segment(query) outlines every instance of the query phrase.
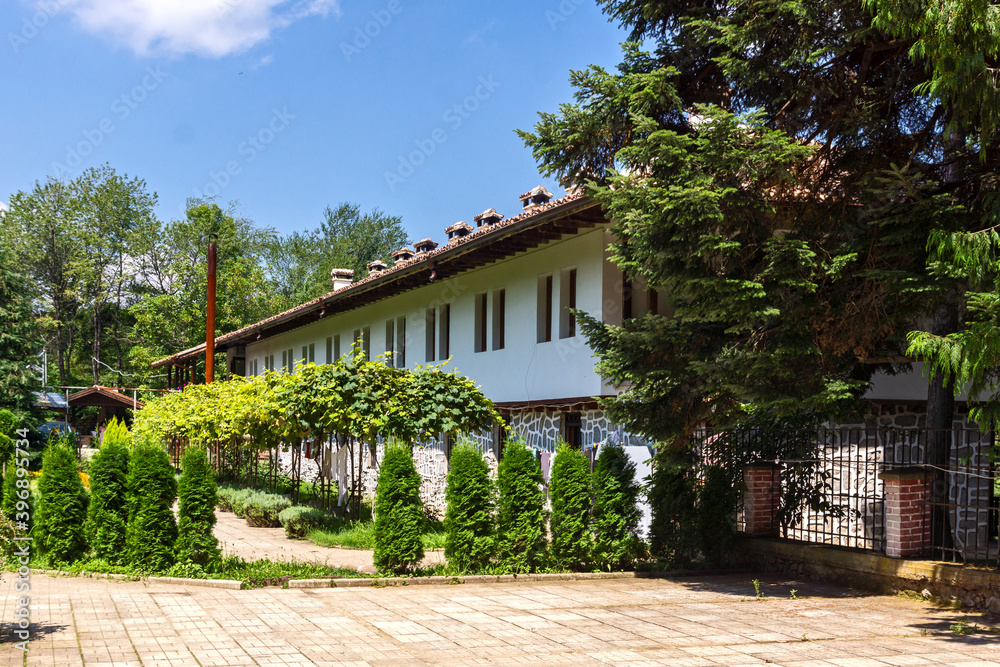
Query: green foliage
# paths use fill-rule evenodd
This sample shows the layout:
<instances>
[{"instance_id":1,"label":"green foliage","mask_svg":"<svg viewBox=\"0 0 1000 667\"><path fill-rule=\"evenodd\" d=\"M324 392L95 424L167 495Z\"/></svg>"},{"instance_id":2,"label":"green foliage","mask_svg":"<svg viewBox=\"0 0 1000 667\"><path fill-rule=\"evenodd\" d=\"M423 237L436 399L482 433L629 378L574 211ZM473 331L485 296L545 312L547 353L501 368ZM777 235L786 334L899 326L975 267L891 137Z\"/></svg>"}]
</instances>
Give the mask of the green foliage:
<instances>
[{"instance_id":1,"label":"green foliage","mask_svg":"<svg viewBox=\"0 0 1000 667\"><path fill-rule=\"evenodd\" d=\"M593 562L601 570L623 569L629 566L636 556L639 545L637 534L640 517L638 504L640 488L635 478L636 472L635 465L620 446L603 446L596 461L593 474L594 498L592 525L594 535Z\"/></svg>"},{"instance_id":2,"label":"green foliage","mask_svg":"<svg viewBox=\"0 0 1000 667\"><path fill-rule=\"evenodd\" d=\"M594 542L590 530L590 514L593 500L591 478L588 460L582 452L574 450L562 442L557 450L552 466L549 487L551 506L551 536L550 553L552 558L559 566L579 571L588 567Z\"/></svg>"},{"instance_id":3,"label":"green foliage","mask_svg":"<svg viewBox=\"0 0 1000 667\"><path fill-rule=\"evenodd\" d=\"M43 343L37 315L34 311L31 298L32 292L29 282L23 274L23 265L6 246L0 249L0 345L0 405L7 413L2 423L3 451L11 448L6 442L14 435L11 422L20 423L34 414L34 390L39 389L37 379L26 361L36 356Z\"/></svg>"},{"instance_id":4,"label":"green foliage","mask_svg":"<svg viewBox=\"0 0 1000 667\"><path fill-rule=\"evenodd\" d=\"M0 512L12 520L16 517L16 509L18 485L17 466L12 465L8 465L3 477L2 498L0 501ZM23 484L23 489L28 490L28 480L25 476Z\"/></svg>"},{"instance_id":5,"label":"green foliage","mask_svg":"<svg viewBox=\"0 0 1000 667\"><path fill-rule=\"evenodd\" d=\"M470 443L465 441L458 444L451 452L446 490L447 505L444 523L446 533L445 554L449 561L457 570L471 572L480 570L488 564L493 551L495 494L489 474L489 468L480 451Z\"/></svg>"},{"instance_id":6,"label":"green foliage","mask_svg":"<svg viewBox=\"0 0 1000 667\"><path fill-rule=\"evenodd\" d=\"M190 563L204 567L219 559L220 553L218 542L212 532L216 523L215 508L217 500L217 491L214 473L204 449L197 447L190 447L185 451L182 461L182 473L178 486L178 495L179 503L176 550L176 558L179 563Z\"/></svg>"},{"instance_id":7,"label":"green foliage","mask_svg":"<svg viewBox=\"0 0 1000 667\"><path fill-rule=\"evenodd\" d=\"M547 519L542 488L542 474L533 453L520 438L507 442L498 469L497 551L497 563L507 571L514 573L525 573L535 571L543 565L546 549L545 532Z\"/></svg>"},{"instance_id":8,"label":"green foliage","mask_svg":"<svg viewBox=\"0 0 1000 667\"><path fill-rule=\"evenodd\" d=\"M582 329L600 358L600 374L627 391L604 403L610 418L633 431L683 450L697 424L707 419L722 425L738 415L746 397L783 415L809 409L835 417L856 406L878 365L866 361L902 355L902 334L918 319L942 308L963 316L963 279L928 267L928 242L937 235L988 230L997 224L1000 155L997 128L1000 91L995 75L1000 41L1000 19L995 3L952 0L931 4L884 0L822 2L659 3L646 0L601 0L600 7L632 34L616 73L596 67L570 73L576 100L542 115L533 132L520 133L546 174L583 187L610 218L617 238L611 258L627 276L661 292L667 303L658 313L635 313L620 326L581 316ZM936 337L960 331L943 320Z\"/></svg>"},{"instance_id":9,"label":"green foliage","mask_svg":"<svg viewBox=\"0 0 1000 667\"><path fill-rule=\"evenodd\" d=\"M697 509L696 478L693 462L690 455L678 453L670 448L663 448L658 451L647 495L652 513L650 529L650 551L653 558L669 566L685 566L699 557L699 539L697 523Z\"/></svg>"},{"instance_id":10,"label":"green foliage","mask_svg":"<svg viewBox=\"0 0 1000 667\"><path fill-rule=\"evenodd\" d=\"M88 498L81 479L77 471L77 462L74 450L62 442L57 441L49 444L43 457L43 473L38 483L39 499L35 521L36 543L43 552L47 553L51 561L58 563L70 563L81 557L88 550L84 529Z\"/></svg>"},{"instance_id":11,"label":"green foliage","mask_svg":"<svg viewBox=\"0 0 1000 667\"><path fill-rule=\"evenodd\" d=\"M106 446L110 444L117 447L125 448L131 450L133 443L129 430L124 421L114 418L107 423L104 433L104 437L101 446Z\"/></svg>"},{"instance_id":12,"label":"green foliage","mask_svg":"<svg viewBox=\"0 0 1000 667\"><path fill-rule=\"evenodd\" d=\"M128 510L127 506L128 492L127 486L130 455L128 447L117 437L106 436L104 444L91 460L90 469L90 482L91 496L87 514L86 533L95 557L105 559L112 563L120 563L124 553ZM107 433L113 431L110 424Z\"/></svg>"},{"instance_id":13,"label":"green foliage","mask_svg":"<svg viewBox=\"0 0 1000 667\"><path fill-rule=\"evenodd\" d=\"M416 569L425 555L420 535L423 522L422 505L419 494L421 479L414 466L410 449L405 445L389 443L386 447L381 465L375 499L375 539L374 564L380 571L399 573Z\"/></svg>"},{"instance_id":14,"label":"green foliage","mask_svg":"<svg viewBox=\"0 0 1000 667\"><path fill-rule=\"evenodd\" d=\"M305 537L310 531L323 525L327 522L328 516L326 512L315 508L297 505L286 508L279 513L278 519L288 537L301 539Z\"/></svg>"},{"instance_id":15,"label":"green foliage","mask_svg":"<svg viewBox=\"0 0 1000 667\"><path fill-rule=\"evenodd\" d=\"M156 445L140 444L134 448L127 478L128 500L128 519L124 557L125 563L132 567L150 571L164 570L174 564L174 548L177 538L177 528L172 508L177 495L177 485L167 453Z\"/></svg>"},{"instance_id":16,"label":"green foliage","mask_svg":"<svg viewBox=\"0 0 1000 667\"><path fill-rule=\"evenodd\" d=\"M24 542L20 542L16 538L24 536L24 531L19 529L13 519L4 513L0 513L0 564L15 568L20 564L13 560L15 553L21 549Z\"/></svg>"},{"instance_id":17,"label":"green foliage","mask_svg":"<svg viewBox=\"0 0 1000 667\"><path fill-rule=\"evenodd\" d=\"M11 460L15 452L15 430L19 422L15 414L8 409L0 409L0 466L5 465Z\"/></svg>"},{"instance_id":18,"label":"green foliage","mask_svg":"<svg viewBox=\"0 0 1000 667\"><path fill-rule=\"evenodd\" d=\"M292 506L292 501L283 495L261 492L253 492L243 499L241 505L243 512L242 516L246 519L248 525L254 527L278 527L280 523L278 517L281 512Z\"/></svg>"}]
</instances>

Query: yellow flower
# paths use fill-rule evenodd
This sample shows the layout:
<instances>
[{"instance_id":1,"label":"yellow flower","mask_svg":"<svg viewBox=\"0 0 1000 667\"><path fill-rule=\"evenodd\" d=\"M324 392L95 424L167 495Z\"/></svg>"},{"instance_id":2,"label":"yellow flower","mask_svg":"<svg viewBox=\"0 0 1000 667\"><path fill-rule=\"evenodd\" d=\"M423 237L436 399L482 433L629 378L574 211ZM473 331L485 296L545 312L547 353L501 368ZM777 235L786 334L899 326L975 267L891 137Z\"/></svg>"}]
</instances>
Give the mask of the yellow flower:
<instances>
[{"instance_id":1,"label":"yellow flower","mask_svg":"<svg viewBox=\"0 0 1000 667\"><path fill-rule=\"evenodd\" d=\"M79 475L85 487L85 488L90 489L89 476L87 473L79 472L78 473Z\"/></svg>"}]
</instances>

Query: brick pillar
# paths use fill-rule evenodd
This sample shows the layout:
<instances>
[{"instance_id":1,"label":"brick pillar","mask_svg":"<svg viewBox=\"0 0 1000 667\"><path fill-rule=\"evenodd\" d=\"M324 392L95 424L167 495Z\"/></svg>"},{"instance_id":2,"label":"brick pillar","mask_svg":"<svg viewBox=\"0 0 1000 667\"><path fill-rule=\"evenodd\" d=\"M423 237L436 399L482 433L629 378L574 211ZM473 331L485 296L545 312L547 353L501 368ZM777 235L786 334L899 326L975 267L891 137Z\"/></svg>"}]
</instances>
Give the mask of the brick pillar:
<instances>
[{"instance_id":1,"label":"brick pillar","mask_svg":"<svg viewBox=\"0 0 1000 667\"><path fill-rule=\"evenodd\" d=\"M764 537L777 536L779 532L778 511L780 499L780 468L773 464L757 464L744 467L743 471L745 488L744 499L744 533L750 536Z\"/></svg>"},{"instance_id":2,"label":"brick pillar","mask_svg":"<svg viewBox=\"0 0 1000 667\"><path fill-rule=\"evenodd\" d=\"M930 506L928 495L928 485L925 471L918 468L896 468L882 470L881 477L884 483L885 503L885 517L886 555L890 557L903 558L921 555L930 544L931 533Z\"/></svg>"}]
</instances>

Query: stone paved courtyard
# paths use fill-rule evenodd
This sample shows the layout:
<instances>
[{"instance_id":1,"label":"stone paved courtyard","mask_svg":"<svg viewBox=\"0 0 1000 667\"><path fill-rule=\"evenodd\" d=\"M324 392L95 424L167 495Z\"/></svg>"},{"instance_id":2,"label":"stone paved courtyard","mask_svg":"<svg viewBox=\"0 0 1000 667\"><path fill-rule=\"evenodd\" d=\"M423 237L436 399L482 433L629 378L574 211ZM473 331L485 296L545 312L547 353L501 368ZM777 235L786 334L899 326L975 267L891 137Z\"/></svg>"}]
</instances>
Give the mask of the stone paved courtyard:
<instances>
[{"instance_id":1,"label":"stone paved courtyard","mask_svg":"<svg viewBox=\"0 0 1000 667\"><path fill-rule=\"evenodd\" d=\"M764 580L765 601L755 601L749 575L670 580L651 579L378 588L220 590L211 588L35 575L32 582L34 640L27 658L27 665L468 665L479 664L775 665L861 667L943 664L966 667L1000 665L1000 634L955 635L949 628L965 614L902 598L860 595L844 589L805 582ZM22 653L12 646L13 580L8 573L3 581L3 629L0 665L22 665ZM971 614L966 622L984 625L984 618ZM798 588L798 599L790 599L789 589Z\"/></svg>"}]
</instances>

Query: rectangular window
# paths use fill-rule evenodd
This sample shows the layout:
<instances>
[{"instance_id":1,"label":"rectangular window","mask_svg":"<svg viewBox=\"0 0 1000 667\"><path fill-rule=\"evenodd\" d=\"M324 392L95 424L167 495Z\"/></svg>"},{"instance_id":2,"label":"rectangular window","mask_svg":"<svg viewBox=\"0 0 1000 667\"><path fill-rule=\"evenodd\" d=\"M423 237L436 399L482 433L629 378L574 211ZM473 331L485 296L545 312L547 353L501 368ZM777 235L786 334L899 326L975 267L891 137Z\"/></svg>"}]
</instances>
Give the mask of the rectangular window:
<instances>
[{"instance_id":1,"label":"rectangular window","mask_svg":"<svg viewBox=\"0 0 1000 667\"><path fill-rule=\"evenodd\" d=\"M538 277L537 292L537 304L536 331L537 335L536 339L539 343L552 341L552 318L553 296L553 275L547 275Z\"/></svg>"},{"instance_id":2,"label":"rectangular window","mask_svg":"<svg viewBox=\"0 0 1000 667\"><path fill-rule=\"evenodd\" d=\"M441 309L439 328L439 360L447 360L450 355L450 304L445 304Z\"/></svg>"},{"instance_id":3,"label":"rectangular window","mask_svg":"<svg viewBox=\"0 0 1000 667\"><path fill-rule=\"evenodd\" d=\"M500 350L505 348L505 288L493 291L492 347L493 350Z\"/></svg>"},{"instance_id":4,"label":"rectangular window","mask_svg":"<svg viewBox=\"0 0 1000 667\"><path fill-rule=\"evenodd\" d=\"M356 329L353 334L353 338L352 347L357 347L358 349L356 351L352 349L352 354L363 350L362 331L361 329Z\"/></svg>"},{"instance_id":5,"label":"rectangular window","mask_svg":"<svg viewBox=\"0 0 1000 667\"><path fill-rule=\"evenodd\" d=\"M333 337L333 359L339 359L341 356L341 338L339 334L338 334Z\"/></svg>"},{"instance_id":6,"label":"rectangular window","mask_svg":"<svg viewBox=\"0 0 1000 667\"><path fill-rule=\"evenodd\" d=\"M287 360L288 362L286 368L288 372L294 372L294 349L290 347L287 351Z\"/></svg>"},{"instance_id":7,"label":"rectangular window","mask_svg":"<svg viewBox=\"0 0 1000 667\"><path fill-rule=\"evenodd\" d=\"M397 318L396 325L396 368L405 368L406 364L406 318L403 316Z\"/></svg>"},{"instance_id":8,"label":"rectangular window","mask_svg":"<svg viewBox=\"0 0 1000 667\"><path fill-rule=\"evenodd\" d=\"M362 347L364 355L365 360L367 361L371 359L370 349L371 337L370 327L365 326L367 327L363 327L361 336L362 342Z\"/></svg>"},{"instance_id":9,"label":"rectangular window","mask_svg":"<svg viewBox=\"0 0 1000 667\"><path fill-rule=\"evenodd\" d=\"M287 369L288 366L287 351L283 350L282 353L282 369Z\"/></svg>"},{"instance_id":10,"label":"rectangular window","mask_svg":"<svg viewBox=\"0 0 1000 667\"><path fill-rule=\"evenodd\" d=\"M435 361L436 347L436 308L428 308L425 312L425 361L429 363Z\"/></svg>"},{"instance_id":11,"label":"rectangular window","mask_svg":"<svg viewBox=\"0 0 1000 667\"><path fill-rule=\"evenodd\" d=\"M475 331L474 352L485 352L487 348L487 293L482 293L475 296Z\"/></svg>"},{"instance_id":12,"label":"rectangular window","mask_svg":"<svg viewBox=\"0 0 1000 667\"><path fill-rule=\"evenodd\" d=\"M576 308L577 274L576 268L562 271L560 277L560 338L568 338L576 335L576 325L575 316L569 311Z\"/></svg>"},{"instance_id":13,"label":"rectangular window","mask_svg":"<svg viewBox=\"0 0 1000 667\"><path fill-rule=\"evenodd\" d=\"M387 355L387 365L391 367L396 365L395 344L396 340L395 335L395 320L390 319L385 322L385 351Z\"/></svg>"},{"instance_id":14,"label":"rectangular window","mask_svg":"<svg viewBox=\"0 0 1000 667\"><path fill-rule=\"evenodd\" d=\"M647 297L648 311L654 315L657 315L659 312L659 304L658 293L652 289L647 289Z\"/></svg>"},{"instance_id":15,"label":"rectangular window","mask_svg":"<svg viewBox=\"0 0 1000 667\"><path fill-rule=\"evenodd\" d=\"M326 350L326 354L325 359L327 364L332 363L334 359L333 354L333 337L327 337L325 343Z\"/></svg>"},{"instance_id":16,"label":"rectangular window","mask_svg":"<svg viewBox=\"0 0 1000 667\"><path fill-rule=\"evenodd\" d=\"M308 363L315 363L315 344L310 342L308 352Z\"/></svg>"}]
</instances>

